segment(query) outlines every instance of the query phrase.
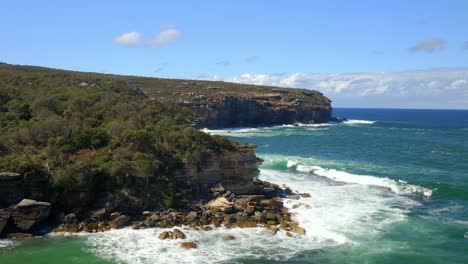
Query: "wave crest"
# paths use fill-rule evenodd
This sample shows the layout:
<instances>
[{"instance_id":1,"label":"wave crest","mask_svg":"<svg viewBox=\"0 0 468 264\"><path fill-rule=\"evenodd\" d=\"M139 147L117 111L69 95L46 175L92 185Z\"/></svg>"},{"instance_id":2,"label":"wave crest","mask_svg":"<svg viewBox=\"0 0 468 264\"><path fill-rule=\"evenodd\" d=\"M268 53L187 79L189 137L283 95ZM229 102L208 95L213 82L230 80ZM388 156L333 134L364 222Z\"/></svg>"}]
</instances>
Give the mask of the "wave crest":
<instances>
[{"instance_id":1,"label":"wave crest","mask_svg":"<svg viewBox=\"0 0 468 264\"><path fill-rule=\"evenodd\" d=\"M433 191L429 189L417 185L413 185L401 180L396 180L368 175L359 175L337 170L323 168L319 166L310 166L301 164L298 162L288 160L287 165L288 169L294 169L299 172L308 173L312 173L316 175L330 179L334 181L364 185L373 186L386 189L397 194L406 195L416 195L426 197L430 197Z\"/></svg>"},{"instance_id":2,"label":"wave crest","mask_svg":"<svg viewBox=\"0 0 468 264\"><path fill-rule=\"evenodd\" d=\"M373 124L377 121L365 120L358 120L351 119L346 121L345 121L342 123L351 125L354 124Z\"/></svg>"}]
</instances>

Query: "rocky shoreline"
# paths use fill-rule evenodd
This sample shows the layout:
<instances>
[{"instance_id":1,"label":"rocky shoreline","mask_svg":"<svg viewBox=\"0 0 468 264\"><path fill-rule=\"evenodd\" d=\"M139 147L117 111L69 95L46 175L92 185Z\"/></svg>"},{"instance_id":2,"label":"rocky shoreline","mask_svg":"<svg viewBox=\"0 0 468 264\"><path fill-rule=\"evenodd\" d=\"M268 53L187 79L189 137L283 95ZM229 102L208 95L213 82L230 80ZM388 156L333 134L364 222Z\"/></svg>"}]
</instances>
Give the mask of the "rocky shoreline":
<instances>
[{"instance_id":1,"label":"rocky shoreline","mask_svg":"<svg viewBox=\"0 0 468 264\"><path fill-rule=\"evenodd\" d=\"M183 239L187 237L178 227L186 228L203 231L209 231L215 228L249 228L262 227L267 229L274 235L278 232L285 232L286 236L303 235L307 232L293 220L291 214L287 208L283 206L282 198L297 199L310 197L309 193L295 194L287 187L274 184L256 179L252 180L259 190L257 194L238 195L226 189L220 184L210 189L210 197L192 204L184 209L178 210L172 209L156 211L145 211L135 215L130 215L117 211L111 211L104 208L91 211L85 214L79 215L73 213L65 215L61 213L57 215L55 220L48 219L51 209L50 203L24 199L14 208L0 210L0 231L4 231L4 237L13 238L27 238L52 232L59 233L73 233L84 232L93 233L128 227L135 229L154 228L175 228L170 231L164 231L159 234L160 240L173 239ZM183 242L180 247L189 248L195 248L198 246L193 242ZM237 239L233 236L227 236L225 240Z\"/></svg>"}]
</instances>

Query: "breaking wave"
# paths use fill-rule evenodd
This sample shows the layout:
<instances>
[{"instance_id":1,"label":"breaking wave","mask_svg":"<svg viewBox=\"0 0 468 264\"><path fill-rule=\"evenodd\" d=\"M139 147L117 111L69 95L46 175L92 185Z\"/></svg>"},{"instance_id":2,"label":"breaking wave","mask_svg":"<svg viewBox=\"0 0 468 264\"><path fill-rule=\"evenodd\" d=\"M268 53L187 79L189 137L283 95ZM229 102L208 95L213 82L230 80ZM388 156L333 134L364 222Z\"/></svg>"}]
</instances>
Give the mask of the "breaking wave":
<instances>
[{"instance_id":1,"label":"breaking wave","mask_svg":"<svg viewBox=\"0 0 468 264\"><path fill-rule=\"evenodd\" d=\"M287 165L288 169L293 169L303 173L312 173L322 177L325 177L334 181L348 183L365 185L385 189L401 195L416 195L426 197L430 197L433 191L427 188L415 185L409 184L405 181L386 178L382 178L369 175L362 175L354 174L343 171L332 169L328 169L318 166L312 166L300 164L299 162L288 160Z\"/></svg>"}]
</instances>

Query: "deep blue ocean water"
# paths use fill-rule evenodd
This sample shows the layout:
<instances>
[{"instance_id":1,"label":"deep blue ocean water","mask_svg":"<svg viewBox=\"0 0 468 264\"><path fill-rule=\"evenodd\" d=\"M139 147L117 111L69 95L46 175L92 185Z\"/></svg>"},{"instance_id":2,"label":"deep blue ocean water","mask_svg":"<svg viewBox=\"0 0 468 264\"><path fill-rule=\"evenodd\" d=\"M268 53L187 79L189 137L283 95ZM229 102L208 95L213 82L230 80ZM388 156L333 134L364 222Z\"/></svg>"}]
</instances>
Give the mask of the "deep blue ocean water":
<instances>
[{"instance_id":1,"label":"deep blue ocean water","mask_svg":"<svg viewBox=\"0 0 468 264\"><path fill-rule=\"evenodd\" d=\"M311 197L298 200L285 199L285 205L289 207L295 218L307 231L305 236L286 237L282 232L273 237L262 229L218 229L208 232L185 230L188 237L199 244L198 250L187 251L180 249L177 242L160 241L157 237L158 229L135 230L127 229L70 238L61 236L41 238L28 241L4 241L0 243L0 263L105 263L109 262L130 263L425 263L468 263L468 111L450 110L347 109L334 109L334 115L349 118L347 122L340 124L328 124L216 130L207 132L225 135L239 141L257 144L256 154L264 160L259 178L288 186L298 192L309 192ZM237 240L225 241L221 238L226 234L235 235Z\"/></svg>"}]
</instances>

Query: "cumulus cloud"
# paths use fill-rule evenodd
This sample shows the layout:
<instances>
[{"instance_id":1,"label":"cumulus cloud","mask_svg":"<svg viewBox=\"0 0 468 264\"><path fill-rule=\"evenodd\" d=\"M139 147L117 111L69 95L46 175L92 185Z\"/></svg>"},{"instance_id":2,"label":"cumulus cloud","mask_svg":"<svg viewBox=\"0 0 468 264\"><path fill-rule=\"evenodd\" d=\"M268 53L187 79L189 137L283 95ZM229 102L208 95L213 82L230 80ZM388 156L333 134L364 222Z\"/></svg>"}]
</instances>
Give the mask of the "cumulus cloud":
<instances>
[{"instance_id":1,"label":"cumulus cloud","mask_svg":"<svg viewBox=\"0 0 468 264\"><path fill-rule=\"evenodd\" d=\"M425 40L408 49L409 51L413 53L418 52L422 52L431 53L442 50L445 46L447 42L446 41L442 39L434 38L435 39L431 39Z\"/></svg>"},{"instance_id":2,"label":"cumulus cloud","mask_svg":"<svg viewBox=\"0 0 468 264\"><path fill-rule=\"evenodd\" d=\"M177 29L175 25L167 23L165 24L161 24L162 31L157 34L150 39L142 40L142 34L138 32L128 32L114 38L113 42L120 45L135 47L143 47L158 48L163 46L169 43L174 42L181 37L181 32Z\"/></svg>"},{"instance_id":3,"label":"cumulus cloud","mask_svg":"<svg viewBox=\"0 0 468 264\"><path fill-rule=\"evenodd\" d=\"M330 74L293 73L280 75L248 73L228 78L221 78L214 75L203 79L222 80L231 82L288 87L293 87L317 90L329 97L340 106L365 107L414 107L437 108L468 108L468 105L455 105L449 102L468 101L468 69L439 69L435 70L428 70L381 73Z\"/></svg>"},{"instance_id":4,"label":"cumulus cloud","mask_svg":"<svg viewBox=\"0 0 468 264\"><path fill-rule=\"evenodd\" d=\"M223 61L216 62L216 65L221 66L226 66L224 67L229 66L231 65L231 62L227 60L223 60Z\"/></svg>"},{"instance_id":5,"label":"cumulus cloud","mask_svg":"<svg viewBox=\"0 0 468 264\"><path fill-rule=\"evenodd\" d=\"M123 33L123 34L114 38L113 41L114 43L126 46L136 46L140 45L141 39L141 34L137 32L126 32L128 33Z\"/></svg>"}]
</instances>

